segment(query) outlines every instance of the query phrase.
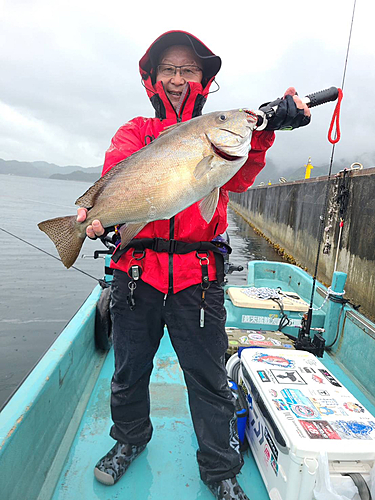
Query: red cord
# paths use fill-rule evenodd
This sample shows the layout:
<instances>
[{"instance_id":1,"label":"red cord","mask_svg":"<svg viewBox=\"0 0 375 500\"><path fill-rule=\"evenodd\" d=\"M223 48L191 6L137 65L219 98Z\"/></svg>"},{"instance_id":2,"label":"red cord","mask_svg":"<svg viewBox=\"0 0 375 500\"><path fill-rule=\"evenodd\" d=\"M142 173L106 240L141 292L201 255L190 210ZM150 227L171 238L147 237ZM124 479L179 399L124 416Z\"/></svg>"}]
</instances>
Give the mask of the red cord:
<instances>
[{"instance_id":1,"label":"red cord","mask_svg":"<svg viewBox=\"0 0 375 500\"><path fill-rule=\"evenodd\" d=\"M328 139L331 144L335 144L338 143L341 137L340 126L339 120L340 114L341 102L343 97L343 93L341 89L339 87L338 89L338 101L335 108L333 115L328 133ZM336 137L334 140L332 137L332 132L335 121L336 121Z\"/></svg>"}]
</instances>

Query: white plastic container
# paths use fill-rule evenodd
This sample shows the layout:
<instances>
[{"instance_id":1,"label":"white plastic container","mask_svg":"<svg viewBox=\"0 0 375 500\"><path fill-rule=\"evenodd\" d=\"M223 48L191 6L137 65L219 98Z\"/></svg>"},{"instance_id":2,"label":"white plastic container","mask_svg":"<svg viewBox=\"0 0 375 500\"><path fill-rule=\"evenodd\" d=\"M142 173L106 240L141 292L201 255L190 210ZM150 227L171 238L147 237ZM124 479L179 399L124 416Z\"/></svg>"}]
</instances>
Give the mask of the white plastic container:
<instances>
[{"instance_id":1,"label":"white plastic container","mask_svg":"<svg viewBox=\"0 0 375 500\"><path fill-rule=\"evenodd\" d=\"M375 461L375 419L325 367L316 357L306 351L273 349L245 349L241 355L241 366L239 374L239 382L243 387L249 399L249 418L246 434L271 500L312 500L316 479L320 452L326 452L328 456L329 470L331 477L342 478L341 473L359 473L367 480Z\"/></svg>"}]
</instances>

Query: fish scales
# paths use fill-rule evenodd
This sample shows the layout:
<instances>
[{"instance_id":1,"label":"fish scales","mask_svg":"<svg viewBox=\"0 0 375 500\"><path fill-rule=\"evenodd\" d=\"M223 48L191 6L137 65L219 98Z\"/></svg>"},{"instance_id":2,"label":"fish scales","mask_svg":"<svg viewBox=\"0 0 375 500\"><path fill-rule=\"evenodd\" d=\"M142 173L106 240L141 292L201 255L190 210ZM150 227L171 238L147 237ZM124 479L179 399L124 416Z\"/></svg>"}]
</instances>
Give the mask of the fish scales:
<instances>
[{"instance_id":1,"label":"fish scales","mask_svg":"<svg viewBox=\"0 0 375 500\"><path fill-rule=\"evenodd\" d=\"M218 197L218 189L232 177L246 161L250 147L251 137L257 121L256 114L245 109L211 113L173 126L163 131L155 141L116 165L90 188L76 201L76 205L88 208L87 219L82 223L76 222L76 216L61 217L42 222L38 225L53 241L65 266L70 267L78 257L80 249L86 236L86 228L96 219L100 220L104 227L123 225L121 233L123 247L148 223L156 220L169 219L184 209L201 200L200 207L202 217L209 223L216 208Z\"/></svg>"}]
</instances>

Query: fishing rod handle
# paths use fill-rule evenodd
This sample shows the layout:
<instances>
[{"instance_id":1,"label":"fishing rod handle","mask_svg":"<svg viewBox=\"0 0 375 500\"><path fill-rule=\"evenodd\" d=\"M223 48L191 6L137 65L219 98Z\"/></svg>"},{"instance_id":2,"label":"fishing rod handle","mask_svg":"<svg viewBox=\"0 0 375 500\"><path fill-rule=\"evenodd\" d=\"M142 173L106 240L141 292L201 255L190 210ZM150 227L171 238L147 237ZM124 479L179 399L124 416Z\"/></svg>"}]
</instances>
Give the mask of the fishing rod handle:
<instances>
[{"instance_id":1,"label":"fishing rod handle","mask_svg":"<svg viewBox=\"0 0 375 500\"><path fill-rule=\"evenodd\" d=\"M338 89L335 87L330 87L330 88L310 94L301 99L309 108L317 106L331 101L335 101L338 97Z\"/></svg>"},{"instance_id":2,"label":"fishing rod handle","mask_svg":"<svg viewBox=\"0 0 375 500\"><path fill-rule=\"evenodd\" d=\"M335 101L338 97L338 89L335 87L330 87L330 88L309 94L301 99L302 102L306 104L309 108L317 106L331 101ZM260 110L267 114L267 112L271 112L272 110L275 112L278 105L283 99L279 98L275 100L260 107Z\"/></svg>"},{"instance_id":3,"label":"fishing rod handle","mask_svg":"<svg viewBox=\"0 0 375 500\"><path fill-rule=\"evenodd\" d=\"M335 87L330 87L330 88L309 94L301 99L302 102L306 104L309 108L317 106L331 101L335 101L338 97L338 89ZM276 112L277 108L279 104L282 100L282 98L278 98L278 99L261 106L257 112L258 118L257 126L257 130L263 130L267 125L268 120L272 118Z\"/></svg>"}]
</instances>

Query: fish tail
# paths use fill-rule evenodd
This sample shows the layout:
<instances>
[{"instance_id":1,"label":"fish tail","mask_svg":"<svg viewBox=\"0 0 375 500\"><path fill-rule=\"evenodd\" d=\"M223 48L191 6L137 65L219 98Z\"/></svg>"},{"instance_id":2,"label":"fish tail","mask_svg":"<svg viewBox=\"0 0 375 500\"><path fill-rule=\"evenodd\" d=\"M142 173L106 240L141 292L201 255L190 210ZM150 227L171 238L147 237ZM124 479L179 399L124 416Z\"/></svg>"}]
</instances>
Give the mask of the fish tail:
<instances>
[{"instance_id":1,"label":"fish tail","mask_svg":"<svg viewBox=\"0 0 375 500\"><path fill-rule=\"evenodd\" d=\"M78 256L86 236L84 231L80 230L80 224L77 223L76 216L67 216L65 217L60 217L44 221L38 224L39 229L47 234L47 235L55 245L57 250L64 265L69 269L74 263Z\"/></svg>"}]
</instances>

